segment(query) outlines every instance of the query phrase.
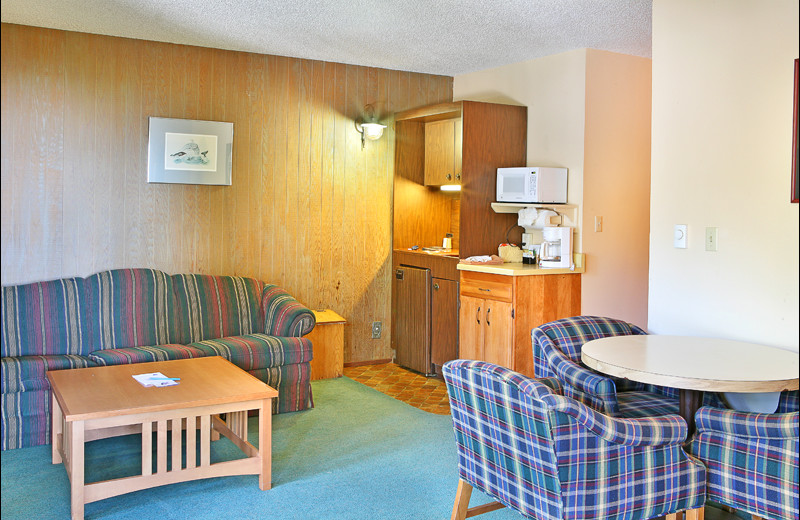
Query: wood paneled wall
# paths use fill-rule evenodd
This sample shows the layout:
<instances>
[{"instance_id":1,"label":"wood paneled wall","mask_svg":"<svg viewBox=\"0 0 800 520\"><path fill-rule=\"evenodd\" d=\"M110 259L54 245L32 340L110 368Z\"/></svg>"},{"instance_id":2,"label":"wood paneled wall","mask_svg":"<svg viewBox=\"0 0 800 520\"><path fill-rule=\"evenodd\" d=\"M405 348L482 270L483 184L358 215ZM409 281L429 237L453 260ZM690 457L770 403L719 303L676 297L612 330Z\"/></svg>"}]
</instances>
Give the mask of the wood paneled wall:
<instances>
[{"instance_id":1,"label":"wood paneled wall","mask_svg":"<svg viewBox=\"0 0 800 520\"><path fill-rule=\"evenodd\" d=\"M250 276L281 285L312 309L331 308L346 318L345 362L390 358L392 197L394 141L391 125L380 141L367 142L364 151L353 123L369 103L385 122L397 111L452 100L452 78L325 62L194 47L2 24L2 281L4 285L93 273L110 268L151 267L170 273L188 272ZM234 122L232 187L147 184L148 120L150 116ZM371 339L371 321L385 322L381 340Z\"/></svg>"}]
</instances>

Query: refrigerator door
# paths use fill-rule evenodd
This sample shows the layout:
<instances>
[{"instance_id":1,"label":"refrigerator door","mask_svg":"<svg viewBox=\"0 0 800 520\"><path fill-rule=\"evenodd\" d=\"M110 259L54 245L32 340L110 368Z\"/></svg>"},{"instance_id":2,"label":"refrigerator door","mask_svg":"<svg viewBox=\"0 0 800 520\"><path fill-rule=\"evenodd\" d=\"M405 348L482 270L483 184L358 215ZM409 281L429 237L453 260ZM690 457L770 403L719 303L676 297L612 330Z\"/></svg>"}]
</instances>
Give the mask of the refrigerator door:
<instances>
[{"instance_id":1,"label":"refrigerator door","mask_svg":"<svg viewBox=\"0 0 800 520\"><path fill-rule=\"evenodd\" d=\"M392 301L392 346L395 350L395 362L399 365L427 375L433 373L430 356L430 289L431 285L430 270L415 267L401 266L395 269L393 280Z\"/></svg>"}]
</instances>

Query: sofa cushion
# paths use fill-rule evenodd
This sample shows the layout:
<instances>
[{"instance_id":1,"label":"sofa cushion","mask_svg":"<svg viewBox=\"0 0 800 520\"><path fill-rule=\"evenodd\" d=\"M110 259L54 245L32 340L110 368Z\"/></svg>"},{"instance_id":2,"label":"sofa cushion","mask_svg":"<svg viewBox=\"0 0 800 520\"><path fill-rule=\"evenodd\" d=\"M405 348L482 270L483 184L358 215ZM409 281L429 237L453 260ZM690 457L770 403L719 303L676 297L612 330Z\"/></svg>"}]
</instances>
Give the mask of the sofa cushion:
<instances>
[{"instance_id":1,"label":"sofa cushion","mask_svg":"<svg viewBox=\"0 0 800 520\"><path fill-rule=\"evenodd\" d=\"M0 394L0 408L2 412L0 427L0 449L5 450L36 446L50 443L51 419L50 415L51 401L51 393L49 389L42 389L33 391L6 393Z\"/></svg>"},{"instance_id":2,"label":"sofa cushion","mask_svg":"<svg viewBox=\"0 0 800 520\"><path fill-rule=\"evenodd\" d=\"M89 351L174 343L175 329L174 297L172 289L172 278L159 270L138 268L104 271L86 278L86 292L89 305L87 316L92 335Z\"/></svg>"},{"instance_id":3,"label":"sofa cushion","mask_svg":"<svg viewBox=\"0 0 800 520\"><path fill-rule=\"evenodd\" d=\"M0 361L0 368L2 384L2 393L25 392L51 388L46 377L46 372L52 370L92 367L97 365L89 357L74 355L60 355L58 356L35 356L3 357Z\"/></svg>"},{"instance_id":4,"label":"sofa cushion","mask_svg":"<svg viewBox=\"0 0 800 520\"><path fill-rule=\"evenodd\" d=\"M273 400L273 413L291 412L309 409L313 407L312 387L309 383L311 376L310 363L299 363L253 370L248 372L278 391L278 397Z\"/></svg>"},{"instance_id":5,"label":"sofa cushion","mask_svg":"<svg viewBox=\"0 0 800 520\"><path fill-rule=\"evenodd\" d=\"M263 282L252 278L229 276L215 276L195 274L180 274L172 276L174 286L180 334L176 342L186 344L209 339L263 332L263 326L260 319L260 304L263 287Z\"/></svg>"},{"instance_id":6,"label":"sofa cushion","mask_svg":"<svg viewBox=\"0 0 800 520\"><path fill-rule=\"evenodd\" d=\"M92 352L89 357L96 363L101 366L163 361L193 358L203 357L207 356L204 352L196 348L189 346L173 344L168 345L148 346L130 347L118 349L112 349L100 350Z\"/></svg>"},{"instance_id":7,"label":"sofa cushion","mask_svg":"<svg viewBox=\"0 0 800 520\"><path fill-rule=\"evenodd\" d=\"M87 327L82 315L82 310L86 305L83 278L66 278L58 280L2 287L2 357L34 355L85 354L92 349L87 347L88 334Z\"/></svg>"},{"instance_id":8,"label":"sofa cushion","mask_svg":"<svg viewBox=\"0 0 800 520\"><path fill-rule=\"evenodd\" d=\"M213 339L192 343L191 346L201 350L209 356L218 355L230 361L239 367L247 371L278 366L309 362L312 358L312 348L310 340L303 338L278 337L261 334L246 335Z\"/></svg>"}]
</instances>

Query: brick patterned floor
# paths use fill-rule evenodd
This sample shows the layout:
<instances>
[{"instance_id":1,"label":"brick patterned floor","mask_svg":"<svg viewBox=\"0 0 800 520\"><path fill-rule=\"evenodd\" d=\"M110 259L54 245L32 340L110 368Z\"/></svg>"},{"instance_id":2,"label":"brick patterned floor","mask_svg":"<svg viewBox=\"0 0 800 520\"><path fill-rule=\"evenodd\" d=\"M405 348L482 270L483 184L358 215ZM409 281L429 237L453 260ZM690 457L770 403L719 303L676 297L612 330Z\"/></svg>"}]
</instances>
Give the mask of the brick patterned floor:
<instances>
[{"instance_id":1,"label":"brick patterned floor","mask_svg":"<svg viewBox=\"0 0 800 520\"><path fill-rule=\"evenodd\" d=\"M443 415L449 415L450 411L445 382L439 378L430 378L406 369L392 363L383 364L354 366L344 368L344 375L356 381L371 387L394 398L431 413Z\"/></svg>"}]
</instances>

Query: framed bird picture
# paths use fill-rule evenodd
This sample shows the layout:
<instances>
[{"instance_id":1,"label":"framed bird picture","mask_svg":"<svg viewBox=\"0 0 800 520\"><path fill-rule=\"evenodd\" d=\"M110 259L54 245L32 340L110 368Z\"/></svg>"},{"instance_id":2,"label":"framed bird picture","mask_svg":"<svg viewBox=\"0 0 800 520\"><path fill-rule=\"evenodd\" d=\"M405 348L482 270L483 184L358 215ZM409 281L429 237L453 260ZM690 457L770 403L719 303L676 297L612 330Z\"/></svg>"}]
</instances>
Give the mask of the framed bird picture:
<instances>
[{"instance_id":1,"label":"framed bird picture","mask_svg":"<svg viewBox=\"0 0 800 520\"><path fill-rule=\"evenodd\" d=\"M193 120L149 117L148 183L204 184L209 185L231 185L233 130L233 123Z\"/></svg>"}]
</instances>

